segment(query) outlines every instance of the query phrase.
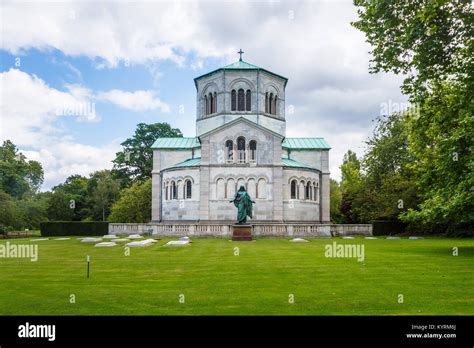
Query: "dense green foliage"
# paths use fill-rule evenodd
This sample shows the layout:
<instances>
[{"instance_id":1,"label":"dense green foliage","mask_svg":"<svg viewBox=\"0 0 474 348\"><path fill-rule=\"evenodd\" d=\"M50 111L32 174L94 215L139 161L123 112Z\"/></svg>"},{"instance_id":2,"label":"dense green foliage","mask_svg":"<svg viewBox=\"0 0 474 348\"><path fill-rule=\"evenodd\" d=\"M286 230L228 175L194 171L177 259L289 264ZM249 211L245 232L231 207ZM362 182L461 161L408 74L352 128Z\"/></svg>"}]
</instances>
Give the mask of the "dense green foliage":
<instances>
[{"instance_id":1,"label":"dense green foliage","mask_svg":"<svg viewBox=\"0 0 474 348\"><path fill-rule=\"evenodd\" d=\"M472 98L474 90L470 91L470 96L466 95L467 90L455 84L444 84L436 87L428 98L421 104L420 117L411 113L407 114L409 153L414 159L408 166L416 176L416 184L422 194L422 203L410 211L402 217L408 221L451 223L469 223L474 221L474 117L473 113L474 105Z\"/></svg>"},{"instance_id":2,"label":"dense green foliage","mask_svg":"<svg viewBox=\"0 0 474 348\"><path fill-rule=\"evenodd\" d=\"M133 137L127 139L121 143L123 150L117 153L114 161L114 171L118 177L124 180L142 181L151 177L153 152L152 147L153 143L160 137L182 137L182 133L179 129L173 128L167 123L161 123L149 124L139 123Z\"/></svg>"},{"instance_id":3,"label":"dense green foliage","mask_svg":"<svg viewBox=\"0 0 474 348\"><path fill-rule=\"evenodd\" d=\"M89 222L67 221L55 221L53 222L42 222L40 225L41 236L45 237L54 236L100 236L108 234L108 222Z\"/></svg>"},{"instance_id":4,"label":"dense green foliage","mask_svg":"<svg viewBox=\"0 0 474 348\"><path fill-rule=\"evenodd\" d=\"M132 186L121 191L120 197L113 206L109 218L109 222L123 222L138 223L149 222L151 218L152 182L150 178L141 183L134 183Z\"/></svg>"},{"instance_id":5,"label":"dense green foliage","mask_svg":"<svg viewBox=\"0 0 474 348\"><path fill-rule=\"evenodd\" d=\"M383 236L388 235L399 234L405 232L407 227L406 225L407 224L400 221L386 220L374 220L372 223L373 227L373 231L372 231L374 236Z\"/></svg>"},{"instance_id":6,"label":"dense green foliage","mask_svg":"<svg viewBox=\"0 0 474 348\"><path fill-rule=\"evenodd\" d=\"M398 74L402 74L406 77L403 86L403 91L414 101L422 99L431 93L430 89L436 84L443 81L453 81L472 85L472 78L474 58L474 19L471 1L455 0L431 0L409 1L374 0L353 0L357 8L359 20L352 24L364 33L368 42L372 47L371 73L392 72Z\"/></svg>"},{"instance_id":7,"label":"dense green foliage","mask_svg":"<svg viewBox=\"0 0 474 348\"><path fill-rule=\"evenodd\" d=\"M408 141L406 131L406 123L403 116L395 114L390 116L379 118L372 137L368 139L365 155L360 160L355 153L349 150L345 156L341 168L341 189L343 197L340 210L344 217L344 221L348 223L359 222L369 222L379 219L397 220L400 214L410 208L416 207L418 200L418 194L413 175L408 166L411 160L408 151Z\"/></svg>"},{"instance_id":8,"label":"dense green foliage","mask_svg":"<svg viewBox=\"0 0 474 348\"><path fill-rule=\"evenodd\" d=\"M336 181L332 179L330 181L330 212L331 222L334 223L341 223L344 221L341 213L340 208L342 201L342 192L337 181Z\"/></svg>"},{"instance_id":9,"label":"dense green foliage","mask_svg":"<svg viewBox=\"0 0 474 348\"><path fill-rule=\"evenodd\" d=\"M0 190L15 198L21 198L26 195L36 193L39 189L43 181L43 170L41 165L39 162L31 160L27 161L25 156L19 152L17 148L11 141L8 140L3 142L3 144L0 148Z\"/></svg>"},{"instance_id":10,"label":"dense green foliage","mask_svg":"<svg viewBox=\"0 0 474 348\"><path fill-rule=\"evenodd\" d=\"M263 238L253 242L230 242L226 239L194 239L191 245L178 247L164 246L168 238L145 248L133 248L127 257L123 247L95 248L93 243L82 243L74 238L66 241L51 240L38 242L39 257L37 262L19 258L1 259L0 276L2 283L0 315L392 315L474 315L474 240L468 239L429 238L422 240L377 240L311 239L309 243L291 243L286 239ZM353 258L325 258L325 245L333 243L365 244L365 261L359 262ZM90 279L86 277L86 254L91 256ZM69 303L70 293L76 294L76 304ZM404 294L404 303L398 303L398 294ZM459 255L453 257L453 247L458 247ZM185 295L185 303L179 303L180 293ZM289 303L289 294L294 294L294 303ZM239 256L234 255L235 246L239 247ZM10 243L25 243L15 240Z\"/></svg>"},{"instance_id":11,"label":"dense green foliage","mask_svg":"<svg viewBox=\"0 0 474 348\"><path fill-rule=\"evenodd\" d=\"M465 229L473 228L474 216L474 146L473 86L474 56L474 14L469 1L417 1L401 2L385 0L354 0L360 19L352 24L366 34L367 40L372 46L371 72L390 72L406 76L401 89L415 107L398 116L392 116L395 123L383 121L373 142L369 141L368 153L364 158L363 188L366 192L349 195L348 202L355 208L349 210L361 221L380 217L394 218L399 210L398 218L413 224L444 225L451 229L456 226ZM357 199L362 197L366 204L384 207L385 213L381 211L367 215ZM381 189L385 192L380 196L373 188ZM394 200L402 200L402 207L394 204Z\"/></svg>"}]
</instances>

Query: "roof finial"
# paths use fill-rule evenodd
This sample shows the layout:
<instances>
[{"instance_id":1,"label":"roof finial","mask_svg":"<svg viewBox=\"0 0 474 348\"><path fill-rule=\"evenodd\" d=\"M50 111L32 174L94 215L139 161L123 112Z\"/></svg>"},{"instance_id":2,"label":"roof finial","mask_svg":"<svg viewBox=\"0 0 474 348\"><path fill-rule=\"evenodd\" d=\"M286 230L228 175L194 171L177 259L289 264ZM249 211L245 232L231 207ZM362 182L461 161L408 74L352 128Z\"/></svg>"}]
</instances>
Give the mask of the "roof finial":
<instances>
[{"instance_id":1,"label":"roof finial","mask_svg":"<svg viewBox=\"0 0 474 348\"><path fill-rule=\"evenodd\" d=\"M244 53L241 48L237 53L240 55L239 61L242 61L242 54Z\"/></svg>"}]
</instances>

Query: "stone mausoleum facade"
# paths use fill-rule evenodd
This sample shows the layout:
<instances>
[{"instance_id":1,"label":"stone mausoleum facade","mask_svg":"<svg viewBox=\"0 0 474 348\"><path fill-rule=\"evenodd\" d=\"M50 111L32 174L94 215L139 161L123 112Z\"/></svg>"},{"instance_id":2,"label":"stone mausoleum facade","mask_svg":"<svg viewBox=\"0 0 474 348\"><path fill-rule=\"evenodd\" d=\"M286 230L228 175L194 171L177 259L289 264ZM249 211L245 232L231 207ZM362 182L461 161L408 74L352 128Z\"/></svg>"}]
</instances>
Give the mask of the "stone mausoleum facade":
<instances>
[{"instance_id":1,"label":"stone mausoleum facade","mask_svg":"<svg viewBox=\"0 0 474 348\"><path fill-rule=\"evenodd\" d=\"M236 209L230 201L239 187L243 185L255 201L253 218L248 223L330 223L330 193L329 153L330 147L323 138L286 138L285 89L288 79L239 59L237 62L195 78L197 100L196 137L160 138L153 144L152 199L152 222L168 223L185 222L220 223L233 223L236 218Z\"/></svg>"}]
</instances>

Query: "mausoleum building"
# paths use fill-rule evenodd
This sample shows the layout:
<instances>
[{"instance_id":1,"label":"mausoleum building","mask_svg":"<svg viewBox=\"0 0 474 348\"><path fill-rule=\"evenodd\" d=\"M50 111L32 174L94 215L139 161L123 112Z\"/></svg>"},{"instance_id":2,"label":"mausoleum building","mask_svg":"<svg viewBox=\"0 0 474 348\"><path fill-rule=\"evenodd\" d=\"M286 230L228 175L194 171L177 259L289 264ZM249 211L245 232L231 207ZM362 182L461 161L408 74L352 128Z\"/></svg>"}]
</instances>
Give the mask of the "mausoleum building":
<instances>
[{"instance_id":1,"label":"mausoleum building","mask_svg":"<svg viewBox=\"0 0 474 348\"><path fill-rule=\"evenodd\" d=\"M152 199L152 222L188 222L219 223L236 221L236 209L230 201L240 186L244 186L255 202L252 222L291 223L330 223L330 193L329 153L330 147L323 138L286 138L285 88L289 79L241 60L196 78L194 82L197 89L196 136L179 138L160 138L153 144Z\"/></svg>"}]
</instances>

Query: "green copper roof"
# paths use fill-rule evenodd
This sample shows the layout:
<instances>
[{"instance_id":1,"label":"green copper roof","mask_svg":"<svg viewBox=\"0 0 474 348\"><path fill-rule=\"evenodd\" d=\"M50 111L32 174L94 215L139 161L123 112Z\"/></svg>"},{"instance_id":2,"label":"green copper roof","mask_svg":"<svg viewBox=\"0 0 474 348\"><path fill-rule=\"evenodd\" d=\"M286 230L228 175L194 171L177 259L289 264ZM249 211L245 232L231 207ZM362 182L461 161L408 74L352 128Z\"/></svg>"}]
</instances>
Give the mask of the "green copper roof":
<instances>
[{"instance_id":1,"label":"green copper roof","mask_svg":"<svg viewBox=\"0 0 474 348\"><path fill-rule=\"evenodd\" d=\"M294 167L301 168L314 169L318 169L307 164L294 160L287 158L282 158L282 165L285 167Z\"/></svg>"},{"instance_id":2,"label":"green copper roof","mask_svg":"<svg viewBox=\"0 0 474 348\"><path fill-rule=\"evenodd\" d=\"M236 62L223 67L222 69L230 70L234 69L238 70L247 69L253 70L257 69L261 69L261 68L255 65L248 63L244 61L238 61Z\"/></svg>"},{"instance_id":3,"label":"green copper roof","mask_svg":"<svg viewBox=\"0 0 474 348\"><path fill-rule=\"evenodd\" d=\"M173 168L186 167L195 166L199 166L201 162L201 158L199 157L195 158L191 158L177 164L173 165Z\"/></svg>"},{"instance_id":4,"label":"green copper roof","mask_svg":"<svg viewBox=\"0 0 474 348\"><path fill-rule=\"evenodd\" d=\"M267 70L241 60L237 61L237 62L230 64L218 69L212 71L198 77L197 76L194 80L197 88L197 80L204 77L221 71L230 70L254 70L263 71L267 73L271 74L285 80L285 87L288 80L287 78Z\"/></svg>"},{"instance_id":5,"label":"green copper roof","mask_svg":"<svg viewBox=\"0 0 474 348\"><path fill-rule=\"evenodd\" d=\"M328 150L332 147L322 138L285 138L281 146L286 149L295 150L317 149L322 150Z\"/></svg>"},{"instance_id":6,"label":"green copper roof","mask_svg":"<svg viewBox=\"0 0 474 348\"><path fill-rule=\"evenodd\" d=\"M199 148L200 144L198 138L194 137L174 137L172 138L158 138L152 146L153 149L186 149Z\"/></svg>"}]
</instances>

